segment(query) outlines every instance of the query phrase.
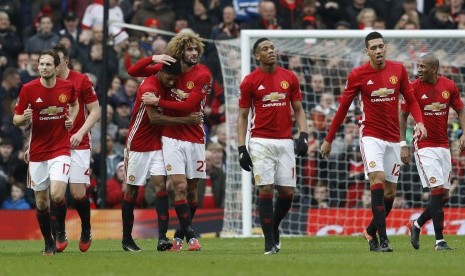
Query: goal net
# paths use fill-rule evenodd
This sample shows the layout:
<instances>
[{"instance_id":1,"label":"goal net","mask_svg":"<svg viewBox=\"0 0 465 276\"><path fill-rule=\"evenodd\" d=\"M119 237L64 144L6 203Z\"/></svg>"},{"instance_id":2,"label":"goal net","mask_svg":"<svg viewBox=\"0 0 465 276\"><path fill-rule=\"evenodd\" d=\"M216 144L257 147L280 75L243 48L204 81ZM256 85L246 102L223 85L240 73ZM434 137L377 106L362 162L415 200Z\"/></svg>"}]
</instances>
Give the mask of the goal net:
<instances>
[{"instance_id":1,"label":"goal net","mask_svg":"<svg viewBox=\"0 0 465 276\"><path fill-rule=\"evenodd\" d=\"M237 126L239 85L244 76L259 66L251 53L252 44L260 37L267 37L273 40L278 53L278 65L293 71L298 77L303 95L303 106L306 112L310 135L308 157L297 159L297 184L294 201L288 216L283 221L280 232L286 235L359 235L368 224L371 218L369 183L364 178L363 166L358 145L359 137L357 123L361 114L359 104L356 100L351 107L345 121L333 143L331 156L326 160L321 158L319 150L338 105L338 101L344 88L349 70L367 61L363 41L368 31L269 31L243 30L240 40L215 41L221 64L224 84L228 139L226 196L223 231L224 236L248 236L261 233L257 208L257 190L251 183L252 176L241 169L238 162L237 142ZM417 76L416 63L421 55L428 52L436 55L440 61L440 73L455 81L460 91L464 91L465 69L465 34L455 31L391 31L381 31L387 43L387 58L404 64L412 80ZM402 168L393 209L387 220L388 234L407 234L407 220L417 217L429 201L428 191L422 189L414 162ZM458 126L456 113L451 112L449 122L453 165L451 198L445 209L445 234L465 234L465 207L465 190L463 186L465 174L465 159L456 146L462 131ZM435 233L431 222L424 227L429 235ZM406 137L410 138L414 121L410 120Z\"/></svg>"}]
</instances>

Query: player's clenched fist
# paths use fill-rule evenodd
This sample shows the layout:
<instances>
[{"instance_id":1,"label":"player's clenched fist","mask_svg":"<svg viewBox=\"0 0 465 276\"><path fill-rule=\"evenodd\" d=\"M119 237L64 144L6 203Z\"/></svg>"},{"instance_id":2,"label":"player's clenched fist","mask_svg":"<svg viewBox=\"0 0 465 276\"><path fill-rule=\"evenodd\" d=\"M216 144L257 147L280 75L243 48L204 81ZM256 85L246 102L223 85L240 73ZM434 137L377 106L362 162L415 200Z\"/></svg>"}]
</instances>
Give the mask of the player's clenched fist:
<instances>
[{"instance_id":1,"label":"player's clenched fist","mask_svg":"<svg viewBox=\"0 0 465 276\"><path fill-rule=\"evenodd\" d=\"M308 133L304 132L301 132L297 141L296 145L295 152L297 156L303 156L307 155L308 147Z\"/></svg>"},{"instance_id":2,"label":"player's clenched fist","mask_svg":"<svg viewBox=\"0 0 465 276\"><path fill-rule=\"evenodd\" d=\"M144 104L149 105L157 106L159 101L160 97L158 97L153 93L146 92L148 93L144 93L141 98Z\"/></svg>"},{"instance_id":3,"label":"player's clenched fist","mask_svg":"<svg viewBox=\"0 0 465 276\"><path fill-rule=\"evenodd\" d=\"M245 145L238 147L239 155L239 161L240 165L243 169L247 171L251 171L252 167L253 167L252 162L252 161L248 152Z\"/></svg>"}]
</instances>

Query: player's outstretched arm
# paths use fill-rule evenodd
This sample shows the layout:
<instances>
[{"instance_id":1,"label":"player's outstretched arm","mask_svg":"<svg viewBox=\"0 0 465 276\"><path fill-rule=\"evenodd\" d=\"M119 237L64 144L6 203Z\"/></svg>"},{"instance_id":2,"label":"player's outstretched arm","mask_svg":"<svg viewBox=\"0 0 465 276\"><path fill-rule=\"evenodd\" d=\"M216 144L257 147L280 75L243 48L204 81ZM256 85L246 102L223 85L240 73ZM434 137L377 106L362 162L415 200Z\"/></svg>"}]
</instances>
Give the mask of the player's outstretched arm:
<instances>
[{"instance_id":1,"label":"player's outstretched arm","mask_svg":"<svg viewBox=\"0 0 465 276\"><path fill-rule=\"evenodd\" d=\"M465 108L459 109L461 110L456 111L458 116L459 123L461 127L462 130L465 130ZM462 134L460 138L460 147L462 151L465 150L465 132L462 132Z\"/></svg>"}]
</instances>

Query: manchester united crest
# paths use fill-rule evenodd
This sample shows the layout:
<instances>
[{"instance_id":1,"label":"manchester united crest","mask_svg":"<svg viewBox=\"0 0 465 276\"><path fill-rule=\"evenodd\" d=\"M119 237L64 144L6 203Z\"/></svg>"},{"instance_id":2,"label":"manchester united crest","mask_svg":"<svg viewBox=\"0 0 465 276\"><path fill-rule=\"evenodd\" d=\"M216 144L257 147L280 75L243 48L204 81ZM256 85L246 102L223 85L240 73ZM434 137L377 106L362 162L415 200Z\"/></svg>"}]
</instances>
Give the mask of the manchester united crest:
<instances>
[{"instance_id":1,"label":"manchester united crest","mask_svg":"<svg viewBox=\"0 0 465 276\"><path fill-rule=\"evenodd\" d=\"M187 82L186 86L189 90L190 89L194 88L194 82L193 81L188 81L190 82Z\"/></svg>"},{"instance_id":2,"label":"manchester united crest","mask_svg":"<svg viewBox=\"0 0 465 276\"><path fill-rule=\"evenodd\" d=\"M429 181L432 185L433 184L436 182L436 178L434 177L430 177Z\"/></svg>"},{"instance_id":3,"label":"manchester united crest","mask_svg":"<svg viewBox=\"0 0 465 276\"><path fill-rule=\"evenodd\" d=\"M281 88L286 89L290 88L289 87L289 82L287 81L281 81L280 84Z\"/></svg>"},{"instance_id":4,"label":"manchester united crest","mask_svg":"<svg viewBox=\"0 0 465 276\"><path fill-rule=\"evenodd\" d=\"M374 168L376 166L376 162L372 161L369 163L369 167L372 168Z\"/></svg>"},{"instance_id":5,"label":"manchester united crest","mask_svg":"<svg viewBox=\"0 0 465 276\"><path fill-rule=\"evenodd\" d=\"M166 167L167 172L168 171L171 171L172 167L169 163Z\"/></svg>"},{"instance_id":6,"label":"manchester united crest","mask_svg":"<svg viewBox=\"0 0 465 276\"><path fill-rule=\"evenodd\" d=\"M390 83L394 85L397 84L398 80L399 79L395 76L391 76L389 79Z\"/></svg>"},{"instance_id":7,"label":"manchester united crest","mask_svg":"<svg viewBox=\"0 0 465 276\"><path fill-rule=\"evenodd\" d=\"M443 91L441 94L444 99L449 99L450 95L450 92L446 91Z\"/></svg>"},{"instance_id":8,"label":"manchester united crest","mask_svg":"<svg viewBox=\"0 0 465 276\"><path fill-rule=\"evenodd\" d=\"M135 180L135 176L134 175L130 175L129 177L129 181L133 182Z\"/></svg>"},{"instance_id":9,"label":"manchester united crest","mask_svg":"<svg viewBox=\"0 0 465 276\"><path fill-rule=\"evenodd\" d=\"M65 103L67 100L67 96L64 94L60 94L58 99L60 99L58 100L62 103Z\"/></svg>"},{"instance_id":10,"label":"manchester united crest","mask_svg":"<svg viewBox=\"0 0 465 276\"><path fill-rule=\"evenodd\" d=\"M255 175L255 177L254 175L255 183L260 183L260 176L259 175Z\"/></svg>"}]
</instances>

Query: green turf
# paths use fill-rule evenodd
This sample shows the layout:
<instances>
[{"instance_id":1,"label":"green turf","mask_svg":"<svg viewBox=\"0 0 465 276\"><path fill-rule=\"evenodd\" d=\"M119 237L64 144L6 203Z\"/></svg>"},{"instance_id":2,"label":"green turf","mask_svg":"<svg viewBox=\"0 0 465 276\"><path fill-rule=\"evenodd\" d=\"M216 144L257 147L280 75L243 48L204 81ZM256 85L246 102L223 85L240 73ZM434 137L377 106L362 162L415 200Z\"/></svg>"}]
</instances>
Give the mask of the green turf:
<instances>
[{"instance_id":1,"label":"green turf","mask_svg":"<svg viewBox=\"0 0 465 276\"><path fill-rule=\"evenodd\" d=\"M392 236L391 241L394 253L369 252L367 243L360 237L320 237L282 238L282 249L277 255L263 255L263 238L225 238L221 239L205 238L200 240L204 250L197 252L157 252L155 248L155 240L137 240L138 245L145 250L139 253L123 252L119 240L96 240L87 254L79 252L77 241L71 241L65 252L52 256L42 256L40 252L43 246L42 241L0 241L0 275L176 275L337 275L437 275L465 275L465 236L447 236L446 240L454 250L447 252L438 252L433 250L434 236L422 236L420 250L414 250L410 245L409 236Z\"/></svg>"}]
</instances>

